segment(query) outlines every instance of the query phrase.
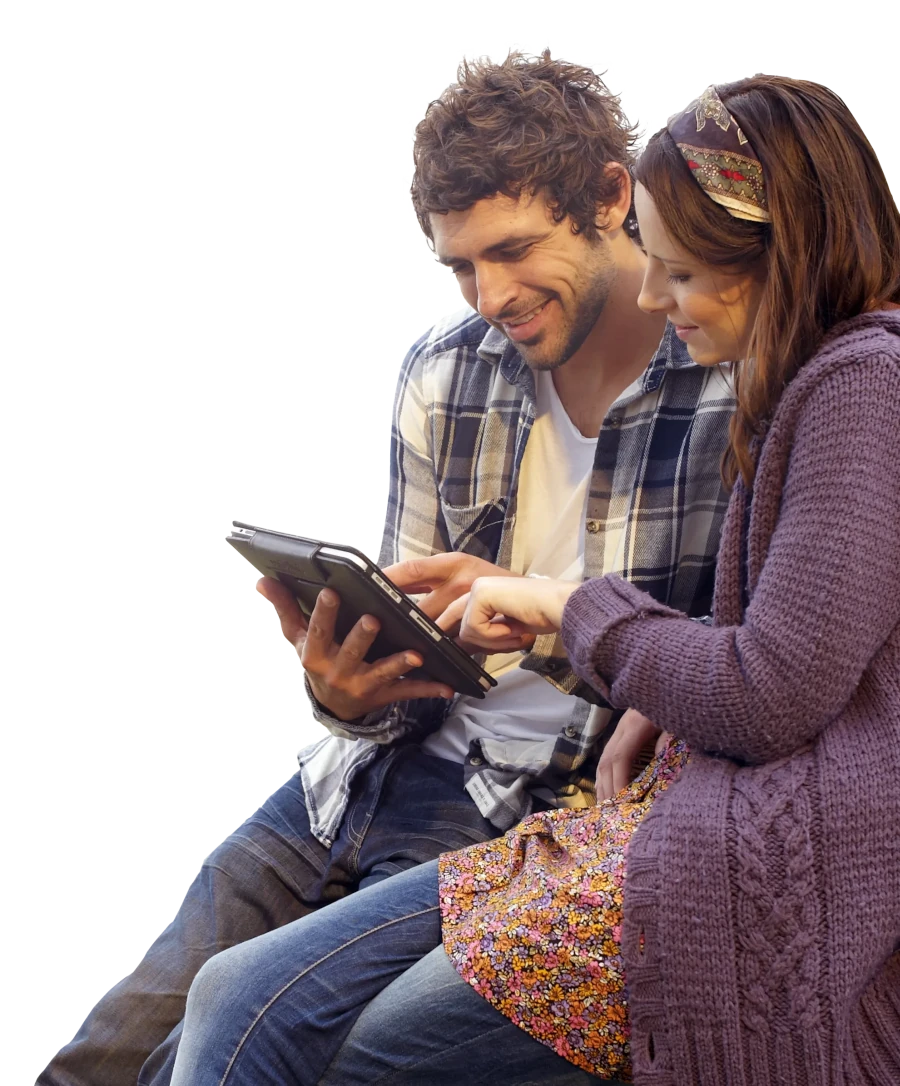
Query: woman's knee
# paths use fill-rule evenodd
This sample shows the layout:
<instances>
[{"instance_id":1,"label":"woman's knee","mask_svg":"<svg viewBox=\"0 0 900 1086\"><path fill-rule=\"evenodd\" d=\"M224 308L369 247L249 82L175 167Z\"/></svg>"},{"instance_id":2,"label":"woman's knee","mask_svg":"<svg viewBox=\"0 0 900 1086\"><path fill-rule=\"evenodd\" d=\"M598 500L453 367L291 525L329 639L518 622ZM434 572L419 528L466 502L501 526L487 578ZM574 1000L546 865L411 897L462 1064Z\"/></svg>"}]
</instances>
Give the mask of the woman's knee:
<instances>
[{"instance_id":1,"label":"woman's knee","mask_svg":"<svg viewBox=\"0 0 900 1086\"><path fill-rule=\"evenodd\" d=\"M205 1020L215 1020L221 1017L224 1011L238 1002L246 1000L248 992L248 979L252 974L252 954L248 943L237 945L216 954L206 961L195 977L189 991L185 1018L194 1029Z\"/></svg>"}]
</instances>

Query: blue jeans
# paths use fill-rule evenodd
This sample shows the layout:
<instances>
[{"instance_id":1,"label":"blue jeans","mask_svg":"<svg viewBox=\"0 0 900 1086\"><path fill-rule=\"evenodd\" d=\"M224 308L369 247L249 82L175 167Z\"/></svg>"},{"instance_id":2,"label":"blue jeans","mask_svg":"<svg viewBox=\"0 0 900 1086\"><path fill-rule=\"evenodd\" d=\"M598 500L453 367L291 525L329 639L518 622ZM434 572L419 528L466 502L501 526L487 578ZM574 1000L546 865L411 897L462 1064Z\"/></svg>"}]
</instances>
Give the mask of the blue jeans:
<instances>
[{"instance_id":1,"label":"blue jeans","mask_svg":"<svg viewBox=\"0 0 900 1086\"><path fill-rule=\"evenodd\" d=\"M172 924L155 941L134 973L115 986L95 1007L73 1040L61 1050L38 1079L38 1086L167 1086L181 1033L186 995L197 972L212 955L293 922L337 901L356 890L457 848L497 835L464 790L462 765L423 754L415 745L389 749L354 781L349 809L335 846L327 850L311 834L299 774L295 775L207 859Z\"/></svg>"},{"instance_id":2,"label":"blue jeans","mask_svg":"<svg viewBox=\"0 0 900 1086\"><path fill-rule=\"evenodd\" d=\"M573 1086L602 1081L577 1068L509 1021L462 980L441 949L436 860L344 900L329 909L218 955L203 967L190 991L182 1041L170 1086L350 1086L358 1083L427 1084L431 1086L485 1083L513 1086L536 1083Z\"/></svg>"}]
</instances>

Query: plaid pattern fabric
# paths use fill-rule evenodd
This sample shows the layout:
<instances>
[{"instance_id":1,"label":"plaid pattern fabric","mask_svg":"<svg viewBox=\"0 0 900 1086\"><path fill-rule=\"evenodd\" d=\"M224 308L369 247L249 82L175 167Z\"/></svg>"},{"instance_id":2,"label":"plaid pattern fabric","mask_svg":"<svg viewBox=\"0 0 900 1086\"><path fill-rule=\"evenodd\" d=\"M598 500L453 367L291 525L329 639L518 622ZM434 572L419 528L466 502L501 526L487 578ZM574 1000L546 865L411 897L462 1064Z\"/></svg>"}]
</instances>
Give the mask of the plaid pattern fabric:
<instances>
[{"instance_id":1,"label":"plaid pattern fabric","mask_svg":"<svg viewBox=\"0 0 900 1086\"><path fill-rule=\"evenodd\" d=\"M392 436L390 491L380 565L446 551L463 551L509 568L515 523L518 473L535 414L534 376L508 339L470 310L436 326L412 347L404 362L396 395ZM610 407L598 440L585 524L585 578L617 573L666 604L696 616L710 611L719 535L727 501L718 472L735 400L727 369L696 366L670 325L643 375ZM592 755L609 722L611 709L571 672L559 637L541 636L520 665L539 673L573 698L571 715L538 755L530 742L521 760L482 749L467 770L466 787L483 814L504 830L530 811L533 791L559 805L584 805L593 791ZM344 816L352 777L378 756L380 745L423 736L439 727L450 707L438 699L403 702L348 725L324 713L313 699L315 716L332 734L298 755L314 834L329 847Z\"/></svg>"}]
</instances>

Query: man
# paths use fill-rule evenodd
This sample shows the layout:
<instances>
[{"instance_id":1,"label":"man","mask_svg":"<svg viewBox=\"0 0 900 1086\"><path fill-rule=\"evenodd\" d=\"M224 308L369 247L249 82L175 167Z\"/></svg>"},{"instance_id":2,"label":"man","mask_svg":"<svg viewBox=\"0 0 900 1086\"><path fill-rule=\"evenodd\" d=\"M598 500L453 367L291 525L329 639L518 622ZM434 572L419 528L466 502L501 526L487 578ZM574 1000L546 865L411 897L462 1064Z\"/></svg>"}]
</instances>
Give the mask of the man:
<instances>
[{"instance_id":1,"label":"man","mask_svg":"<svg viewBox=\"0 0 900 1086\"><path fill-rule=\"evenodd\" d=\"M719 530L725 503L718 472L734 398L722 373L694 366L663 318L637 309L645 257L635 240L628 168L633 137L618 103L592 71L549 59L513 55L501 64L467 64L417 128L412 202L437 257L456 276L470 312L436 326L413 347L402 368L395 407L388 514L381 559L395 583L424 596L423 607L436 618L481 575L512 572L575 579L617 571L668 603L696 615L708 611ZM598 750L611 727L611 711L574 678L556 638L539 637L529 652L490 658L499 685L483 701L459 696L440 684L401 678L421 661L411 652L368 665L364 659L377 625L364 616L340 646L332 639L339 600L323 591L307 627L288 591L266 579L259 586L278 611L284 633L298 647L316 717L331 733L300 754L300 771L208 859L172 925L155 942L136 971L108 993L39 1080L42 1086L168 1083L188 986L203 962L218 951L294 920L368 883L506 829L536 806L591 804Z\"/></svg>"}]
</instances>

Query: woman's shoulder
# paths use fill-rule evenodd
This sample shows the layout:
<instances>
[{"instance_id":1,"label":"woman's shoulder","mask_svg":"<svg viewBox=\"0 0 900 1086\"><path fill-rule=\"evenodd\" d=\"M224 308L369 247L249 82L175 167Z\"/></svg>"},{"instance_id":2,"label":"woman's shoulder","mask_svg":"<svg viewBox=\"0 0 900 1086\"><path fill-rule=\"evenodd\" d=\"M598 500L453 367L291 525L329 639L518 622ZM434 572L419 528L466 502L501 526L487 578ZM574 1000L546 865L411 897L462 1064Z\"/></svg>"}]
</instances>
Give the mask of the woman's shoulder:
<instances>
[{"instance_id":1,"label":"woman's shoulder","mask_svg":"<svg viewBox=\"0 0 900 1086\"><path fill-rule=\"evenodd\" d=\"M870 311L841 322L830 329L807 368L817 369L844 363L860 362L878 355L888 360L900 361L900 306L887 308Z\"/></svg>"},{"instance_id":2,"label":"woman's shoulder","mask_svg":"<svg viewBox=\"0 0 900 1086\"><path fill-rule=\"evenodd\" d=\"M873 418L887 411L895 421L900 415L900 309L873 311L842 322L830 331L813 357L799 371L781 397L769 430L770 438L779 435L779 439L768 444L786 443L788 448L798 436L798 427L817 432L824 429L841 434L843 442L849 438L846 428L851 417Z\"/></svg>"},{"instance_id":3,"label":"woman's shoulder","mask_svg":"<svg viewBox=\"0 0 900 1086\"><path fill-rule=\"evenodd\" d=\"M874 385L900 388L900 308L871 311L841 322L830 330L809 362L804 365L791 383L783 399L783 407L806 400L818 386L825 384L859 384L870 389Z\"/></svg>"}]
</instances>

